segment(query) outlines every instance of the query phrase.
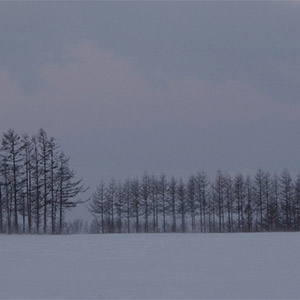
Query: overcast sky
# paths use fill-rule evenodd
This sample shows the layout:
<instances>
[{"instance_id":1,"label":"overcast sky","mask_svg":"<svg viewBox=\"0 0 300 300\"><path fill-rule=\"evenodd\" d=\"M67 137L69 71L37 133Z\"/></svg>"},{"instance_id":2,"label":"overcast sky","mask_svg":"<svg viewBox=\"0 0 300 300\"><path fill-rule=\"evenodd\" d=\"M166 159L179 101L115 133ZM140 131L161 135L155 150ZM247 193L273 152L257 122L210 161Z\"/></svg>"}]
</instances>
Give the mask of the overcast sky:
<instances>
[{"instance_id":1,"label":"overcast sky","mask_svg":"<svg viewBox=\"0 0 300 300\"><path fill-rule=\"evenodd\" d=\"M63 149L71 158L71 165L92 189L101 179L135 177L146 171L157 174L163 172L183 178L199 170L205 170L212 175L219 169L230 172L253 172L260 167L271 172L287 168L292 172L298 172L300 166L300 5L298 1L288 2L249 2L195 2L191 1L161 2L79 2L64 1L0 2L0 104L0 128L2 133L12 127L19 133L35 134L40 127L56 138Z\"/></svg>"}]
</instances>

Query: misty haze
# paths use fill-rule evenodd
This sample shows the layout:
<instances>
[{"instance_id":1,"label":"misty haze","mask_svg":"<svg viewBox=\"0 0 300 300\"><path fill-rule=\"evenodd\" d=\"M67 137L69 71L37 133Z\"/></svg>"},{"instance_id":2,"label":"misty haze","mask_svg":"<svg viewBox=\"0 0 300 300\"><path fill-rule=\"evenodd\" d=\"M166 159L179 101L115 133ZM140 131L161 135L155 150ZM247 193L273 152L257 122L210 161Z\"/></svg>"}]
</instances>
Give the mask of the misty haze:
<instances>
[{"instance_id":1,"label":"misty haze","mask_svg":"<svg viewBox=\"0 0 300 300\"><path fill-rule=\"evenodd\" d=\"M300 87L300 5L298 1L241 2L229 1L162 1L14 2L2 1L0 5L0 129L0 299L299 299L300 262L298 258L300 221Z\"/></svg>"}]
</instances>

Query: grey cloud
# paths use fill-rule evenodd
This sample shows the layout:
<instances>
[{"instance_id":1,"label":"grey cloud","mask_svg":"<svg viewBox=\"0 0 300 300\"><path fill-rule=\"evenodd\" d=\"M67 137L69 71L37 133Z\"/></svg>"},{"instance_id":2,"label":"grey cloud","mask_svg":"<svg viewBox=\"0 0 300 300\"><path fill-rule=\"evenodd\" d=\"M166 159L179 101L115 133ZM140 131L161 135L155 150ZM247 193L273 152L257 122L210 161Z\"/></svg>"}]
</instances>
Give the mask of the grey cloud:
<instances>
[{"instance_id":1,"label":"grey cloud","mask_svg":"<svg viewBox=\"0 0 300 300\"><path fill-rule=\"evenodd\" d=\"M201 167L212 172L219 167L228 170L267 168L271 171L287 167L296 170L300 168L297 160L299 149L299 92L300 6L287 2L86 2L0 2L0 9L0 77L1 99L0 124L3 131L12 126L19 132L33 133L42 127L57 138L72 158L75 168L93 186L101 175L123 177L147 170L155 172L163 171L180 175L188 174Z\"/></svg>"},{"instance_id":2,"label":"grey cloud","mask_svg":"<svg viewBox=\"0 0 300 300\"><path fill-rule=\"evenodd\" d=\"M21 132L36 132L40 126L56 137L71 156L79 172L94 186L102 175L124 177L147 171L185 174L199 168L214 170L218 168L230 169L248 169L267 166L272 170L286 166L294 166L298 142L291 137L296 136L299 123L300 104L279 103L261 93L248 83L228 80L224 83L217 83L186 76L176 77L160 72L157 76L164 82L164 88L155 87L132 61L111 51L103 51L94 44L86 40L76 45L67 47L64 54L68 61L63 64L55 63L45 63L39 72L41 85L38 91L27 95L5 72L1 72L0 83L6 99L6 111L1 110L0 124L2 128L14 127Z\"/></svg>"},{"instance_id":3,"label":"grey cloud","mask_svg":"<svg viewBox=\"0 0 300 300\"><path fill-rule=\"evenodd\" d=\"M299 62L300 36L300 6L287 2L151 2L146 3L132 2L119 3L93 2L85 3L77 2L15 3L1 3L1 26L0 33L3 43L0 52L2 58L1 65L11 68L15 78L29 91L39 84L36 71L44 61L65 61L59 57L65 43L70 43L85 39L94 41L100 49L109 49L123 56L136 60L137 64L149 76L149 71L160 70L175 75L190 75L211 81L223 82L229 79L248 81L262 92L282 101L297 102L299 91L298 79L300 70L294 67ZM32 73L30 77L26 76L28 72Z\"/></svg>"}]
</instances>

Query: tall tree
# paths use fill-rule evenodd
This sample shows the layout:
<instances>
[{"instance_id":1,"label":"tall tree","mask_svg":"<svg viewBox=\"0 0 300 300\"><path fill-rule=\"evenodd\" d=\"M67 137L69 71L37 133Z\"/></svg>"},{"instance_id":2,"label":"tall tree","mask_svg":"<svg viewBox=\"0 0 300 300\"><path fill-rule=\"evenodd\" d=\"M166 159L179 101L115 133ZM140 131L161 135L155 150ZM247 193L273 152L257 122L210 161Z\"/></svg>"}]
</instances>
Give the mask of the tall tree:
<instances>
[{"instance_id":1,"label":"tall tree","mask_svg":"<svg viewBox=\"0 0 300 300\"><path fill-rule=\"evenodd\" d=\"M222 233L224 226L225 222L224 221L224 206L225 186L225 182L224 177L221 171L219 170L218 169L217 173L213 187L214 202L216 207L217 207L218 223L218 231Z\"/></svg>"},{"instance_id":2,"label":"tall tree","mask_svg":"<svg viewBox=\"0 0 300 300\"><path fill-rule=\"evenodd\" d=\"M187 199L188 209L190 213L191 219L191 226L192 232L196 232L196 224L195 220L196 212L196 195L195 178L192 174L189 178L187 185Z\"/></svg>"},{"instance_id":3,"label":"tall tree","mask_svg":"<svg viewBox=\"0 0 300 300\"><path fill-rule=\"evenodd\" d=\"M177 195L178 193L178 204L177 211L181 218L181 232L186 232L186 215L187 211L186 194L186 189L184 184L182 180L180 179L178 186Z\"/></svg>"},{"instance_id":4,"label":"tall tree","mask_svg":"<svg viewBox=\"0 0 300 300\"><path fill-rule=\"evenodd\" d=\"M127 179L124 184L123 188L124 202L124 209L123 209L126 216L127 222L127 233L130 233L131 229L130 218L131 220L131 198L130 185L130 181L131 180Z\"/></svg>"},{"instance_id":5,"label":"tall tree","mask_svg":"<svg viewBox=\"0 0 300 300\"><path fill-rule=\"evenodd\" d=\"M101 180L100 184L97 186L95 192L92 194L91 201L88 206L88 209L97 220L100 219L101 229L102 235L105 231L105 204L105 198L104 193L105 195L105 189L103 180Z\"/></svg>"},{"instance_id":6,"label":"tall tree","mask_svg":"<svg viewBox=\"0 0 300 300\"><path fill-rule=\"evenodd\" d=\"M140 206L141 208L140 197L140 184L138 179L134 179L131 183L131 197L132 209L132 213L135 218L135 227L136 233L139 233L140 231L140 219L141 211Z\"/></svg>"},{"instance_id":7,"label":"tall tree","mask_svg":"<svg viewBox=\"0 0 300 300\"><path fill-rule=\"evenodd\" d=\"M117 187L116 183L114 179L111 179L108 185L108 187L106 191L106 205L107 205L106 209L108 216L108 226L110 234L115 232L115 207L116 199Z\"/></svg>"},{"instance_id":8,"label":"tall tree","mask_svg":"<svg viewBox=\"0 0 300 300\"><path fill-rule=\"evenodd\" d=\"M6 215L6 233L10 234L11 232L11 219L12 207L11 182L12 184L11 174L9 174L7 161L5 156L1 156L1 168L0 168L2 180L2 186L4 187L4 191L2 196L3 200L2 201L5 207Z\"/></svg>"},{"instance_id":9,"label":"tall tree","mask_svg":"<svg viewBox=\"0 0 300 300\"><path fill-rule=\"evenodd\" d=\"M207 174L204 172L199 172L196 177L197 195L199 209L200 221L200 231L202 232L206 232L206 218L207 204L208 186L209 186Z\"/></svg>"},{"instance_id":10,"label":"tall tree","mask_svg":"<svg viewBox=\"0 0 300 300\"><path fill-rule=\"evenodd\" d=\"M281 194L281 205L283 216L283 226L285 230L291 230L292 228L292 211L293 189L294 189L293 185L292 178L289 172L285 169L281 174L280 178Z\"/></svg>"},{"instance_id":11,"label":"tall tree","mask_svg":"<svg viewBox=\"0 0 300 300\"><path fill-rule=\"evenodd\" d=\"M82 179L76 179L76 175L74 171L70 169L69 164L69 157L66 157L62 151L59 157L59 166L56 178L58 185L59 212L59 233L62 233L63 227L63 218L65 210L76 207L80 203L86 202L81 200L76 200L74 199L77 195L86 191L86 190L82 184Z\"/></svg>"},{"instance_id":12,"label":"tall tree","mask_svg":"<svg viewBox=\"0 0 300 300\"><path fill-rule=\"evenodd\" d=\"M116 191L115 204L117 221L116 222L116 228L118 233L121 233L123 228L123 223L122 218L123 214L124 202L124 195L122 185L119 183L116 187Z\"/></svg>"},{"instance_id":13,"label":"tall tree","mask_svg":"<svg viewBox=\"0 0 300 300\"><path fill-rule=\"evenodd\" d=\"M246 222L246 227L248 232L252 232L253 230L253 197L254 199L253 192L253 185L249 175L246 178L245 184L246 200L245 206Z\"/></svg>"},{"instance_id":14,"label":"tall tree","mask_svg":"<svg viewBox=\"0 0 300 300\"><path fill-rule=\"evenodd\" d=\"M12 175L12 194L13 202L14 224L14 232L18 233L19 228L18 227L18 192L21 190L22 186L21 171L22 173L21 166L21 144L20 137L13 129L9 129L8 132L4 133L2 139L2 144L1 149L2 155L6 158L6 162L8 170Z\"/></svg>"},{"instance_id":15,"label":"tall tree","mask_svg":"<svg viewBox=\"0 0 300 300\"><path fill-rule=\"evenodd\" d=\"M150 179L147 173L144 173L143 178L142 176L141 191L142 201L144 220L145 220L144 225L144 232L148 233L149 231L149 221L148 217L149 217L150 212L149 193L150 195L149 187L149 183Z\"/></svg>"},{"instance_id":16,"label":"tall tree","mask_svg":"<svg viewBox=\"0 0 300 300\"><path fill-rule=\"evenodd\" d=\"M167 191L168 185L166 176L163 172L159 178L158 185L159 204L161 215L162 213L162 217L163 225L162 223L163 232L166 232L166 225L167 207Z\"/></svg>"},{"instance_id":17,"label":"tall tree","mask_svg":"<svg viewBox=\"0 0 300 300\"><path fill-rule=\"evenodd\" d=\"M44 211L43 222L43 230L45 234L47 231L47 212L48 204L51 202L48 200L49 196L49 189L51 177L49 176L51 165L50 156L51 152L50 143L47 136L46 132L42 129L40 129L37 137L39 146L39 150L41 166L42 188L43 207Z\"/></svg>"},{"instance_id":18,"label":"tall tree","mask_svg":"<svg viewBox=\"0 0 300 300\"><path fill-rule=\"evenodd\" d=\"M234 193L236 206L237 218L238 218L237 222L238 230L239 232L243 231L244 221L244 207L245 191L245 187L244 178L242 174L239 173L235 176L234 181Z\"/></svg>"},{"instance_id":19,"label":"tall tree","mask_svg":"<svg viewBox=\"0 0 300 300\"><path fill-rule=\"evenodd\" d=\"M177 182L174 177L172 177L169 183L168 188L168 197L169 201L168 205L170 209L172 220L171 230L172 232L176 232L177 231L176 218L176 211L177 193Z\"/></svg>"},{"instance_id":20,"label":"tall tree","mask_svg":"<svg viewBox=\"0 0 300 300\"><path fill-rule=\"evenodd\" d=\"M2 185L3 185L0 181L0 233L3 233L3 205L2 190Z\"/></svg>"},{"instance_id":21,"label":"tall tree","mask_svg":"<svg viewBox=\"0 0 300 300\"><path fill-rule=\"evenodd\" d=\"M264 214L265 210L264 193L264 181L265 173L260 169L259 169L255 176L254 185L254 194L255 200L256 214L256 218L255 223L256 231L262 231L264 227Z\"/></svg>"},{"instance_id":22,"label":"tall tree","mask_svg":"<svg viewBox=\"0 0 300 300\"><path fill-rule=\"evenodd\" d=\"M234 217L233 219L234 211L234 207L235 199L234 194L233 181L230 175L229 174L225 174L224 177L224 182L225 186L224 187L225 191L224 192L225 202L224 207L226 211L227 219L227 228L228 232L232 232L234 229Z\"/></svg>"},{"instance_id":23,"label":"tall tree","mask_svg":"<svg viewBox=\"0 0 300 300\"><path fill-rule=\"evenodd\" d=\"M57 184L55 184L56 180L56 175L58 171L59 152L58 151L59 147L53 137L51 137L48 143L49 151L49 158L50 164L49 168L50 176L49 195L50 199L51 211L51 232L53 235L56 231L56 221L57 211L58 201L58 197L56 197L57 188Z\"/></svg>"},{"instance_id":24,"label":"tall tree","mask_svg":"<svg viewBox=\"0 0 300 300\"><path fill-rule=\"evenodd\" d=\"M31 159L32 157L32 153L33 149L31 140L28 135L24 135L22 139L22 149L23 161L25 165L25 174L24 178L25 194L26 202L27 214L27 218L28 232L31 233L32 231L32 177L33 167Z\"/></svg>"},{"instance_id":25,"label":"tall tree","mask_svg":"<svg viewBox=\"0 0 300 300\"><path fill-rule=\"evenodd\" d=\"M279 201L280 197L279 192L280 187L279 184L279 179L277 174L274 174L271 180L271 191L269 209L269 230L275 231L280 229L280 216L279 211L280 207L279 206Z\"/></svg>"},{"instance_id":26,"label":"tall tree","mask_svg":"<svg viewBox=\"0 0 300 300\"><path fill-rule=\"evenodd\" d=\"M272 197L272 183L271 176L269 172L265 172L264 181L264 190L263 188L264 195L265 209L264 222L263 226L264 225L266 231L270 231L272 227L273 220L273 216Z\"/></svg>"},{"instance_id":27,"label":"tall tree","mask_svg":"<svg viewBox=\"0 0 300 300\"><path fill-rule=\"evenodd\" d=\"M153 175L151 176L150 185L150 193L151 201L152 219L152 231L154 232L158 232L158 216L159 212L158 203L158 182L157 178Z\"/></svg>"},{"instance_id":28,"label":"tall tree","mask_svg":"<svg viewBox=\"0 0 300 300\"><path fill-rule=\"evenodd\" d=\"M32 139L32 143L33 147L32 156L31 160L33 164L33 173L32 171L33 183L34 196L33 205L34 205L33 210L35 219L36 229L36 233L40 233L41 210L42 205L41 192L42 182L40 176L41 171L40 168L40 159L39 154L37 137L33 135Z\"/></svg>"},{"instance_id":29,"label":"tall tree","mask_svg":"<svg viewBox=\"0 0 300 300\"><path fill-rule=\"evenodd\" d=\"M299 231L300 229L300 175L297 175L297 177L295 181L294 198L294 210L293 210L295 215L294 220L294 230Z\"/></svg>"}]
</instances>

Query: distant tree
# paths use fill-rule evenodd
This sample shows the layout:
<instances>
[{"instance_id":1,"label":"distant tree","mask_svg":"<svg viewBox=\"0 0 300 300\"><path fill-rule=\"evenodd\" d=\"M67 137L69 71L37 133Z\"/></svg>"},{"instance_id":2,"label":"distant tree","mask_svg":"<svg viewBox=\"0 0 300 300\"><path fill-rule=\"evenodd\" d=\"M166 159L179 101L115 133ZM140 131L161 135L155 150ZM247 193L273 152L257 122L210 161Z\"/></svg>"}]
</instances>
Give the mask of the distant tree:
<instances>
[{"instance_id":1,"label":"distant tree","mask_svg":"<svg viewBox=\"0 0 300 300\"><path fill-rule=\"evenodd\" d=\"M191 218L191 226L192 232L196 232L196 224L195 220L196 212L196 191L195 178L192 174L189 178L187 185L187 202L188 210L190 214Z\"/></svg>"},{"instance_id":2,"label":"distant tree","mask_svg":"<svg viewBox=\"0 0 300 300\"><path fill-rule=\"evenodd\" d=\"M168 201L169 199L168 206L171 214L172 220L171 231L173 232L177 232L176 217L177 191L177 182L174 177L172 177L169 183L167 192L168 194Z\"/></svg>"},{"instance_id":3,"label":"distant tree","mask_svg":"<svg viewBox=\"0 0 300 300\"><path fill-rule=\"evenodd\" d=\"M214 179L209 181L207 175L203 172L190 176L186 182L182 180L177 181L173 176L169 181L164 174L157 179L154 175L150 176L146 173L140 179L128 180L117 185L113 179L106 188L103 183L93 193L89 207L90 211L95 217L91 225L90 232L130 232L133 227L137 233L144 232L157 232L161 231L184 232L192 231L209 232L226 232L292 230L299 230L300 224L300 174L294 181L288 171L284 170L279 177L259 169L253 178L237 173L233 179L229 174L218 171ZM2 188L1 193L2 212L12 212L13 205L12 178L12 173L8 174L5 162L2 158L0 172ZM22 216L23 199L20 191L19 211ZM56 179L59 178L59 167L56 172ZM5 218L9 220L11 213ZM200 223L196 223L198 216ZM60 180L55 180L57 185Z\"/></svg>"},{"instance_id":4,"label":"distant tree","mask_svg":"<svg viewBox=\"0 0 300 300\"><path fill-rule=\"evenodd\" d=\"M285 230L291 230L292 228L292 209L294 188L292 180L292 178L289 172L285 169L281 174L280 178L281 194L281 203L283 222L283 226Z\"/></svg>"},{"instance_id":5,"label":"distant tree","mask_svg":"<svg viewBox=\"0 0 300 300\"><path fill-rule=\"evenodd\" d=\"M208 186L209 186L207 174L205 172L201 172L197 174L196 179L196 184L198 204L199 208L200 222L200 231L202 232L206 232L206 216L207 208Z\"/></svg>"},{"instance_id":6,"label":"distant tree","mask_svg":"<svg viewBox=\"0 0 300 300\"><path fill-rule=\"evenodd\" d=\"M150 212L150 202L149 204L150 187L149 185L150 179L147 173L144 173L143 178L142 176L141 189L142 203L144 219L145 220L144 225L144 232L148 233L149 231L149 219L148 219Z\"/></svg>"},{"instance_id":7,"label":"distant tree","mask_svg":"<svg viewBox=\"0 0 300 300\"><path fill-rule=\"evenodd\" d=\"M0 183L0 233L3 233L3 211L2 196L2 183Z\"/></svg>"},{"instance_id":8,"label":"distant tree","mask_svg":"<svg viewBox=\"0 0 300 300\"><path fill-rule=\"evenodd\" d=\"M42 205L44 210L43 221L43 232L46 233L47 231L47 220L48 218L47 213L47 209L50 202L50 200L48 200L49 196L49 189L51 177L50 176L51 161L50 158L51 150L50 146L50 142L48 139L46 132L42 129L40 129L37 137L39 149L40 161L41 166L40 169L42 180L42 187L41 192L43 200L43 201Z\"/></svg>"},{"instance_id":9,"label":"distant tree","mask_svg":"<svg viewBox=\"0 0 300 300\"><path fill-rule=\"evenodd\" d=\"M124 202L125 202L124 197L122 186L121 184L118 184L116 188L115 206L117 219L116 226L117 232L120 233L122 232L123 225L123 221L122 221Z\"/></svg>"},{"instance_id":10,"label":"distant tree","mask_svg":"<svg viewBox=\"0 0 300 300\"><path fill-rule=\"evenodd\" d=\"M127 224L127 233L130 233L131 229L130 230L131 221L130 223L131 215L131 196L130 185L130 181L128 178L125 182L125 183L123 186L124 203L124 207L123 210L126 216Z\"/></svg>"},{"instance_id":11,"label":"distant tree","mask_svg":"<svg viewBox=\"0 0 300 300\"><path fill-rule=\"evenodd\" d=\"M160 211L162 215L162 217L163 225L162 223L163 232L166 232L166 226L167 208L167 193L168 185L166 175L163 173L162 173L158 181L158 191L159 201L158 199L159 207Z\"/></svg>"},{"instance_id":12,"label":"distant tree","mask_svg":"<svg viewBox=\"0 0 300 300\"><path fill-rule=\"evenodd\" d=\"M154 232L158 232L158 217L159 213L158 202L158 195L159 191L158 186L158 182L157 178L153 175L152 174L150 181L150 195L151 201L152 219L152 231Z\"/></svg>"},{"instance_id":13,"label":"distant tree","mask_svg":"<svg viewBox=\"0 0 300 300\"><path fill-rule=\"evenodd\" d=\"M13 129L9 129L8 132L4 133L2 139L1 152L1 156L5 158L6 170L11 175L12 181L12 196L13 202L14 228L14 232L18 233L19 228L18 227L18 193L22 188L22 176L21 171L22 173L21 152L21 141L20 137Z\"/></svg>"},{"instance_id":14,"label":"distant tree","mask_svg":"<svg viewBox=\"0 0 300 300\"><path fill-rule=\"evenodd\" d=\"M106 209L107 220L108 232L111 233L115 233L116 226L115 221L116 213L116 209L117 185L115 179L111 179L106 190L105 194L106 202L105 201Z\"/></svg>"},{"instance_id":15,"label":"distant tree","mask_svg":"<svg viewBox=\"0 0 300 300\"><path fill-rule=\"evenodd\" d=\"M238 230L240 233L243 229L244 223L244 202L246 194L245 187L244 178L242 174L239 173L235 176L234 181L234 194L236 206L237 218L238 219L237 222Z\"/></svg>"},{"instance_id":16,"label":"distant tree","mask_svg":"<svg viewBox=\"0 0 300 300\"><path fill-rule=\"evenodd\" d=\"M266 231L270 231L272 229L272 225L274 216L273 216L272 189L272 181L271 176L269 172L265 172L264 181L264 199L265 205L264 226Z\"/></svg>"},{"instance_id":17,"label":"distant tree","mask_svg":"<svg viewBox=\"0 0 300 300\"><path fill-rule=\"evenodd\" d=\"M80 180L76 181L74 172L69 168L68 159L62 155L59 156L58 147L53 137L48 138L45 131L41 129L38 134L30 137L26 134L21 137L11 128L1 136L0 157L0 232L6 231L8 233L34 232L39 233L43 224L43 232L46 233L49 219L51 220L52 229L52 233L55 233L56 213L58 212L60 219L59 231L61 232L64 225L61 218L65 209L73 207L81 201L70 200L84 190Z\"/></svg>"},{"instance_id":18,"label":"distant tree","mask_svg":"<svg viewBox=\"0 0 300 300\"><path fill-rule=\"evenodd\" d=\"M84 221L81 219L76 219L71 222L68 223L67 228L67 233L72 234L76 234L83 233L84 229Z\"/></svg>"},{"instance_id":19,"label":"distant tree","mask_svg":"<svg viewBox=\"0 0 300 300\"><path fill-rule=\"evenodd\" d=\"M256 231L262 231L264 227L264 213L265 209L264 194L264 179L265 175L263 171L259 169L255 176L254 185L254 194L256 213L256 220L255 225Z\"/></svg>"},{"instance_id":20,"label":"distant tree","mask_svg":"<svg viewBox=\"0 0 300 300\"><path fill-rule=\"evenodd\" d=\"M234 207L235 199L234 194L233 181L230 175L229 174L225 174L224 177L224 202L225 200L224 207L225 211L226 209L227 221L227 230L228 232L232 232L234 229L234 217L233 219L234 211Z\"/></svg>"},{"instance_id":21,"label":"distant tree","mask_svg":"<svg viewBox=\"0 0 300 300\"><path fill-rule=\"evenodd\" d=\"M141 207L140 198L140 184L138 179L133 179L135 180L131 181L131 200L132 214L135 218L135 227L136 233L139 233L140 231L140 216L142 213L140 207Z\"/></svg>"},{"instance_id":22,"label":"distant tree","mask_svg":"<svg viewBox=\"0 0 300 300\"><path fill-rule=\"evenodd\" d=\"M217 211L218 219L218 231L222 233L224 226L225 228L224 215L224 207L225 187L225 182L224 177L221 171L219 170L218 169L217 173L213 187L213 195L215 207L217 208L216 213Z\"/></svg>"},{"instance_id":23,"label":"distant tree","mask_svg":"<svg viewBox=\"0 0 300 300\"><path fill-rule=\"evenodd\" d=\"M279 192L280 192L279 179L277 174L274 174L271 180L271 191L269 207L269 227L271 231L279 230L280 228L280 218L279 209L280 211L279 201L280 197Z\"/></svg>"},{"instance_id":24,"label":"distant tree","mask_svg":"<svg viewBox=\"0 0 300 300\"><path fill-rule=\"evenodd\" d=\"M101 180L100 184L97 186L95 191L92 195L91 200L88 206L89 210L96 219L97 220L101 219L100 220L101 233L103 234L105 231L105 199L104 195L105 193L105 189L103 180Z\"/></svg>"},{"instance_id":25,"label":"distant tree","mask_svg":"<svg viewBox=\"0 0 300 300\"><path fill-rule=\"evenodd\" d=\"M102 230L100 220L99 220L96 218L95 218L91 221L89 230L88 232L92 234L96 234L103 233Z\"/></svg>"},{"instance_id":26,"label":"distant tree","mask_svg":"<svg viewBox=\"0 0 300 300\"><path fill-rule=\"evenodd\" d=\"M216 220L215 222L216 214L216 204L213 184L211 183L210 182L209 191L207 204L208 222L208 232L216 232Z\"/></svg>"},{"instance_id":27,"label":"distant tree","mask_svg":"<svg viewBox=\"0 0 300 300\"><path fill-rule=\"evenodd\" d=\"M253 230L253 202L254 196L253 185L249 175L246 177L245 184L246 201L245 205L246 223L246 227L248 232L252 232Z\"/></svg>"},{"instance_id":28,"label":"distant tree","mask_svg":"<svg viewBox=\"0 0 300 300\"><path fill-rule=\"evenodd\" d=\"M73 200L77 195L86 191L86 190L82 184L82 179L76 179L74 171L70 169L69 164L69 157L66 157L64 153L62 152L60 153L58 166L59 165L56 176L56 178L58 185L59 221L59 230L58 228L59 233L62 233L63 225L63 219L64 213L66 209L70 209L76 207L79 203L83 203L85 201L77 200Z\"/></svg>"},{"instance_id":29,"label":"distant tree","mask_svg":"<svg viewBox=\"0 0 300 300\"><path fill-rule=\"evenodd\" d=\"M31 141L32 143L33 148L31 160L33 165L33 169L32 173L34 196L33 205L34 205L33 209L36 227L36 233L40 233L41 210L42 204L41 192L42 182L40 174L41 174L40 164L40 159L38 146L38 142L36 136L33 136ZM62 227L62 223L60 225L61 229Z\"/></svg>"},{"instance_id":30,"label":"distant tree","mask_svg":"<svg viewBox=\"0 0 300 300\"><path fill-rule=\"evenodd\" d=\"M294 196L294 210L293 208L294 214L294 230L299 231L300 229L300 175L297 175L297 177L295 181Z\"/></svg>"},{"instance_id":31,"label":"distant tree","mask_svg":"<svg viewBox=\"0 0 300 300\"><path fill-rule=\"evenodd\" d=\"M12 191L11 185L12 181L11 174L9 174L7 160L5 156L1 155L1 170L0 168L2 180L1 184L3 187L2 200L3 206L6 212L6 233L10 234L11 232L11 223L12 203L12 198L11 189Z\"/></svg>"},{"instance_id":32,"label":"distant tree","mask_svg":"<svg viewBox=\"0 0 300 300\"><path fill-rule=\"evenodd\" d=\"M33 146L31 140L28 135L24 135L21 142L22 142L22 153L23 161L25 166L24 187L25 191L23 192L25 193L26 205L27 212L26 213L27 217L27 221L28 231L30 234L32 231L32 198L33 194L32 187L32 174L33 170L32 159Z\"/></svg>"},{"instance_id":33,"label":"distant tree","mask_svg":"<svg viewBox=\"0 0 300 300\"><path fill-rule=\"evenodd\" d=\"M186 215L187 211L186 194L186 189L184 184L182 180L180 180L178 186L177 190L178 198L178 202L177 211L180 216L181 220L181 232L186 232Z\"/></svg>"},{"instance_id":34,"label":"distant tree","mask_svg":"<svg viewBox=\"0 0 300 300\"><path fill-rule=\"evenodd\" d=\"M59 153L58 151L59 147L53 137L51 137L48 143L49 151L49 164L50 162L49 168L50 176L49 189L49 193L51 209L51 232L53 235L56 231L56 224L57 212L58 200L56 196L57 186L56 179L58 171L59 165Z\"/></svg>"},{"instance_id":35,"label":"distant tree","mask_svg":"<svg viewBox=\"0 0 300 300\"><path fill-rule=\"evenodd\" d=\"M2 191L2 187L3 185L0 181L0 233L3 233L3 204Z\"/></svg>"}]
</instances>

